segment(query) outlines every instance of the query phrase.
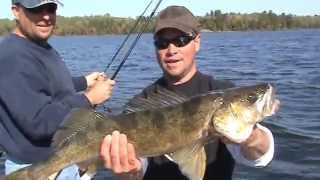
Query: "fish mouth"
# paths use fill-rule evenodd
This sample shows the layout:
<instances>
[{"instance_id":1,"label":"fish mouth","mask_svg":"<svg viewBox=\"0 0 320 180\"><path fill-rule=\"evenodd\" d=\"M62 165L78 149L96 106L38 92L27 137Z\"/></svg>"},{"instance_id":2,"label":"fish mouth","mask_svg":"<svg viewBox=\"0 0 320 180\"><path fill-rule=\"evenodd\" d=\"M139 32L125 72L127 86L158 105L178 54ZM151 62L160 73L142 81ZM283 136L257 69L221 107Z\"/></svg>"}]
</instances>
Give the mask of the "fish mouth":
<instances>
[{"instance_id":1,"label":"fish mouth","mask_svg":"<svg viewBox=\"0 0 320 180\"><path fill-rule=\"evenodd\" d=\"M273 107L275 103L276 100L275 95L275 89L272 85L268 84L267 85L267 89L263 96L257 100L256 105L258 111L263 117L268 116L274 115L272 114L274 113L273 110L274 109Z\"/></svg>"}]
</instances>

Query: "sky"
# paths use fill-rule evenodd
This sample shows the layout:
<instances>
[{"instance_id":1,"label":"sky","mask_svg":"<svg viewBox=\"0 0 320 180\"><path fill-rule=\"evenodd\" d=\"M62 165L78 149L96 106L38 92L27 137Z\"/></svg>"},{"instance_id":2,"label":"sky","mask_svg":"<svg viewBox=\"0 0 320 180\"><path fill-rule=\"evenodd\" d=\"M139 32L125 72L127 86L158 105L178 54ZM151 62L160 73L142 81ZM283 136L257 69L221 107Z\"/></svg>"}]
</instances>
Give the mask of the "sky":
<instances>
[{"instance_id":1,"label":"sky","mask_svg":"<svg viewBox=\"0 0 320 180\"><path fill-rule=\"evenodd\" d=\"M215 10L219 9L223 12L248 13L257 12L261 12L265 10L271 10L279 15L283 12L287 14L302 15L320 15L320 0L163 0L163 1L158 11L170 5L182 5L188 8L196 15L202 16L203 15L211 10ZM141 14L141 13L150 0L60 0L64 5L63 7L59 7L58 14L64 16L78 16L101 15L108 13L112 16L121 17L135 17ZM0 0L0 18L7 18L12 19L13 17L11 11L11 0ZM149 15L151 10L154 7L158 0L154 0L153 5L146 15Z\"/></svg>"}]
</instances>

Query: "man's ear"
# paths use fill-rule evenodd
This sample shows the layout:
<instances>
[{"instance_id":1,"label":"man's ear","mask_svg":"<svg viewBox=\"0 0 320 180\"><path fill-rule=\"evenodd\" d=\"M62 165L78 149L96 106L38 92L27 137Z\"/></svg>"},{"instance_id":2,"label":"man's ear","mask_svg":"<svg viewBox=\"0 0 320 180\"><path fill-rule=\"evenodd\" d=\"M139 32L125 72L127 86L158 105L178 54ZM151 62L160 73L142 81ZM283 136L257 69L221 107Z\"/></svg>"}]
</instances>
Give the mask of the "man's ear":
<instances>
[{"instance_id":1,"label":"man's ear","mask_svg":"<svg viewBox=\"0 0 320 180\"><path fill-rule=\"evenodd\" d=\"M200 49L201 41L201 35L199 34L197 34L194 40L195 44L195 49L197 53Z\"/></svg>"},{"instance_id":2,"label":"man's ear","mask_svg":"<svg viewBox=\"0 0 320 180\"><path fill-rule=\"evenodd\" d=\"M11 9L13 14L14 15L16 20L20 20L19 19L20 16L19 16L21 12L21 7L18 6L20 5L12 5Z\"/></svg>"}]
</instances>

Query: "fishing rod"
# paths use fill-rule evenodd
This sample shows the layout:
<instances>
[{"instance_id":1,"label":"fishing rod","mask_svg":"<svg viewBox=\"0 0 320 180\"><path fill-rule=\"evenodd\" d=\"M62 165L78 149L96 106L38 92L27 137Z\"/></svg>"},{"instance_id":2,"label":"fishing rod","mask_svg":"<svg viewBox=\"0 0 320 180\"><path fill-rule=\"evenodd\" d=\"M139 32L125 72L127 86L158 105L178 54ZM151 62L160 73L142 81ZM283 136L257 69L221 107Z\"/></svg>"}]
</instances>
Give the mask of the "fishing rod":
<instances>
[{"instance_id":1,"label":"fishing rod","mask_svg":"<svg viewBox=\"0 0 320 180\"><path fill-rule=\"evenodd\" d=\"M116 52L111 59L111 60L107 66L106 67L104 71L106 73L109 68L116 58L124 46L131 35L137 27L142 18L147 10L147 8L148 10L151 4L152 4L153 0L151 0L147 6L141 14L135 23L133 27L129 32L126 37L123 41L119 48L118 48Z\"/></svg>"},{"instance_id":2,"label":"fishing rod","mask_svg":"<svg viewBox=\"0 0 320 180\"><path fill-rule=\"evenodd\" d=\"M140 31L135 39L131 45L129 49L122 60L120 64L117 68L113 75L112 75L111 79L114 80L122 67L128 58L138 41L141 38L142 34L146 29L155 13L158 8L163 0L159 0L157 4L154 8L150 15L149 16L147 20L143 25L143 27L141 31ZM129 34L128 35L129 37Z\"/></svg>"}]
</instances>

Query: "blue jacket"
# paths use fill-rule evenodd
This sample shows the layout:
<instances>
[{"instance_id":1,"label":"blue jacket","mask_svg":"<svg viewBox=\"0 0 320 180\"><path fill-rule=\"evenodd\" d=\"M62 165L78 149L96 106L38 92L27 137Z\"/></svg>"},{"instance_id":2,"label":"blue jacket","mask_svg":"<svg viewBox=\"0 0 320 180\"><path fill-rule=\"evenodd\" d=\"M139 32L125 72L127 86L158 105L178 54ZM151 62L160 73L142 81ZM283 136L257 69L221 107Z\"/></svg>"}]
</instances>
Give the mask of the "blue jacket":
<instances>
[{"instance_id":1,"label":"blue jacket","mask_svg":"<svg viewBox=\"0 0 320 180\"><path fill-rule=\"evenodd\" d=\"M86 83L84 78L72 78L65 64L57 52L48 44L39 44L20 37L14 34L12 34L2 40L0 44L0 141L1 149L5 151L9 157L19 162L28 163L33 163L47 158L52 151L50 147L51 140L54 133L67 114L72 108L81 107L91 107L88 100L82 93L76 93L75 86L78 90L82 90L86 88Z\"/></svg>"}]
</instances>

